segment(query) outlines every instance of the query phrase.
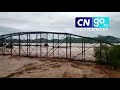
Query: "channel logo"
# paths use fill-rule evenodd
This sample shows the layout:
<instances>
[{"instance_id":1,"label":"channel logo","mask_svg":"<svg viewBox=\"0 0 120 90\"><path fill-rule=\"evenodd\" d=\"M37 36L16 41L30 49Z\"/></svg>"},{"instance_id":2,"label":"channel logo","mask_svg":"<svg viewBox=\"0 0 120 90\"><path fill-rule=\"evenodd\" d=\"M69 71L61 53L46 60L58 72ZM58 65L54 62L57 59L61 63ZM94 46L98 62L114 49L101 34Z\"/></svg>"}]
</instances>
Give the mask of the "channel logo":
<instances>
[{"instance_id":1,"label":"channel logo","mask_svg":"<svg viewBox=\"0 0 120 90\"><path fill-rule=\"evenodd\" d=\"M100 29L104 28L102 29L107 28L109 28L109 17L76 17L75 20L75 24L76 28L95 28L99 29L100 27Z\"/></svg>"}]
</instances>

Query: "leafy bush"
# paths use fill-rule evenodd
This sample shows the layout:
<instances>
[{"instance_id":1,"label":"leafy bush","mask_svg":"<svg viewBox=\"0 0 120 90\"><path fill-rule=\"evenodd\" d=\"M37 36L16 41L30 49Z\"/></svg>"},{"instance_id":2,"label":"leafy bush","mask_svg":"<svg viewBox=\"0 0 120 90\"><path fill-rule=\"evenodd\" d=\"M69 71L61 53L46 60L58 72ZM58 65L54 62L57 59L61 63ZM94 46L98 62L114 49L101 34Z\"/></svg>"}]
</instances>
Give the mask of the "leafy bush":
<instances>
[{"instance_id":1,"label":"leafy bush","mask_svg":"<svg viewBox=\"0 0 120 90\"><path fill-rule=\"evenodd\" d=\"M13 48L13 46L10 42L6 47L7 48Z\"/></svg>"},{"instance_id":2,"label":"leafy bush","mask_svg":"<svg viewBox=\"0 0 120 90\"><path fill-rule=\"evenodd\" d=\"M108 57L108 50L109 50L109 47L107 45L102 45L100 50L100 47L94 47L94 53L96 54L94 56L95 58L98 63L105 63L108 62L109 57ZM101 50L101 51L100 51Z\"/></svg>"},{"instance_id":3,"label":"leafy bush","mask_svg":"<svg viewBox=\"0 0 120 90\"><path fill-rule=\"evenodd\" d=\"M4 44L0 43L0 47L3 47L3 45Z\"/></svg>"},{"instance_id":4,"label":"leafy bush","mask_svg":"<svg viewBox=\"0 0 120 90\"><path fill-rule=\"evenodd\" d=\"M108 64L115 68L120 68L120 46L113 46L109 47L106 45L102 45L101 48L101 56L100 53L100 47L96 47L94 48L95 58L97 62L97 63L102 64Z\"/></svg>"},{"instance_id":5,"label":"leafy bush","mask_svg":"<svg viewBox=\"0 0 120 90\"><path fill-rule=\"evenodd\" d=\"M109 61L110 65L114 67L115 68L120 68L120 46L112 46L109 50Z\"/></svg>"},{"instance_id":6,"label":"leafy bush","mask_svg":"<svg viewBox=\"0 0 120 90\"><path fill-rule=\"evenodd\" d=\"M50 46L46 43L43 45L46 47Z\"/></svg>"}]
</instances>

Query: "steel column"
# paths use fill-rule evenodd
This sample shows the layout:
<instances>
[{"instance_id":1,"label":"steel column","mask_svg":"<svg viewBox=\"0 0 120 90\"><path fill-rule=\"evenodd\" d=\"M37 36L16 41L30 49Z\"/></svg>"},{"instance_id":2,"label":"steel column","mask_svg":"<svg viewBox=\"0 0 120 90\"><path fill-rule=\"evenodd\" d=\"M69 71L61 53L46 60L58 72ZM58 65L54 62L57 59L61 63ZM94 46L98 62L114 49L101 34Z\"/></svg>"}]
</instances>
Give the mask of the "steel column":
<instances>
[{"instance_id":1,"label":"steel column","mask_svg":"<svg viewBox=\"0 0 120 90\"><path fill-rule=\"evenodd\" d=\"M29 57L30 55L30 33L29 35Z\"/></svg>"},{"instance_id":2,"label":"steel column","mask_svg":"<svg viewBox=\"0 0 120 90\"><path fill-rule=\"evenodd\" d=\"M20 35L19 33L19 56L21 56L21 46L20 43L21 45Z\"/></svg>"},{"instance_id":3,"label":"steel column","mask_svg":"<svg viewBox=\"0 0 120 90\"><path fill-rule=\"evenodd\" d=\"M84 39L84 62L85 60L85 37Z\"/></svg>"},{"instance_id":4,"label":"steel column","mask_svg":"<svg viewBox=\"0 0 120 90\"><path fill-rule=\"evenodd\" d=\"M28 33L27 35L27 57L28 55Z\"/></svg>"},{"instance_id":5,"label":"steel column","mask_svg":"<svg viewBox=\"0 0 120 90\"><path fill-rule=\"evenodd\" d=\"M59 33L58 35L58 59L59 57Z\"/></svg>"},{"instance_id":6,"label":"steel column","mask_svg":"<svg viewBox=\"0 0 120 90\"><path fill-rule=\"evenodd\" d=\"M71 43L72 45L71 38L71 34L70 37L70 61L71 59Z\"/></svg>"},{"instance_id":7,"label":"steel column","mask_svg":"<svg viewBox=\"0 0 120 90\"><path fill-rule=\"evenodd\" d=\"M4 55L3 49L4 47L3 38L3 34L2 37L2 55Z\"/></svg>"},{"instance_id":8,"label":"steel column","mask_svg":"<svg viewBox=\"0 0 120 90\"><path fill-rule=\"evenodd\" d=\"M11 46L11 56L12 54L12 50L13 46L12 41L12 35L10 35L11 40L10 44Z\"/></svg>"},{"instance_id":9,"label":"steel column","mask_svg":"<svg viewBox=\"0 0 120 90\"><path fill-rule=\"evenodd\" d=\"M40 34L40 57L42 57L42 44L41 43L42 41L41 36L41 32Z\"/></svg>"},{"instance_id":10,"label":"steel column","mask_svg":"<svg viewBox=\"0 0 120 90\"><path fill-rule=\"evenodd\" d=\"M37 32L36 35L36 41L35 39L36 47L36 58L37 56Z\"/></svg>"},{"instance_id":11,"label":"steel column","mask_svg":"<svg viewBox=\"0 0 120 90\"><path fill-rule=\"evenodd\" d=\"M66 35L66 60L67 58L67 33Z\"/></svg>"},{"instance_id":12,"label":"steel column","mask_svg":"<svg viewBox=\"0 0 120 90\"><path fill-rule=\"evenodd\" d=\"M46 38L47 36L46 40L47 39L46 43L48 44L48 33L46 33ZM47 54L46 54L48 58L48 48L49 46L46 47L47 51L46 49Z\"/></svg>"},{"instance_id":13,"label":"steel column","mask_svg":"<svg viewBox=\"0 0 120 90\"><path fill-rule=\"evenodd\" d=\"M83 60L83 36L82 38L82 62Z\"/></svg>"},{"instance_id":14,"label":"steel column","mask_svg":"<svg viewBox=\"0 0 120 90\"><path fill-rule=\"evenodd\" d=\"M53 35L53 59L54 57L54 33Z\"/></svg>"}]
</instances>

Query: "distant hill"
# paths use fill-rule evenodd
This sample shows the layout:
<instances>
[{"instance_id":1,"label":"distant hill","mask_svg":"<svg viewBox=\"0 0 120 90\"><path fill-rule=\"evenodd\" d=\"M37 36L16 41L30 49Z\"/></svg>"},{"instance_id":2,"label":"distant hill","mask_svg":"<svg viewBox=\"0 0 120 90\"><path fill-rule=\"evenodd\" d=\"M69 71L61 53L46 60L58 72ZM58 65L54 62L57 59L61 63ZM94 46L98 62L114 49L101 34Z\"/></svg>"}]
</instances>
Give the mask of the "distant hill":
<instances>
[{"instance_id":1,"label":"distant hill","mask_svg":"<svg viewBox=\"0 0 120 90\"><path fill-rule=\"evenodd\" d=\"M100 39L98 40L105 41L111 43L120 43L120 38L119 38L112 36L108 36L110 35L106 36L94 37L96 39Z\"/></svg>"},{"instance_id":2,"label":"distant hill","mask_svg":"<svg viewBox=\"0 0 120 90\"><path fill-rule=\"evenodd\" d=\"M120 38L119 38L112 36L108 36L110 35L106 36L98 35L98 37L91 37L91 38L103 41L109 43L120 43ZM39 43L40 42L45 43L49 42L47 43L53 43L54 40L54 43L59 43L57 42L62 43L66 43L66 38L63 39L58 41L58 39L56 39L52 40L54 39L48 40L45 38L40 38L42 39L38 38L40 39L28 40L28 43L30 40L30 43L37 43L35 42ZM82 43L82 38L79 38L71 37L71 43ZM86 37L85 42L86 43L96 43L99 42L91 39L87 39ZM16 43L20 42L19 41L18 39L15 39L11 42ZM21 40L21 43L27 43L27 40ZM70 41L70 37L68 37L67 40L68 44ZM6 42L10 42L10 39L7 39ZM1 39L0 41L1 43Z\"/></svg>"}]
</instances>

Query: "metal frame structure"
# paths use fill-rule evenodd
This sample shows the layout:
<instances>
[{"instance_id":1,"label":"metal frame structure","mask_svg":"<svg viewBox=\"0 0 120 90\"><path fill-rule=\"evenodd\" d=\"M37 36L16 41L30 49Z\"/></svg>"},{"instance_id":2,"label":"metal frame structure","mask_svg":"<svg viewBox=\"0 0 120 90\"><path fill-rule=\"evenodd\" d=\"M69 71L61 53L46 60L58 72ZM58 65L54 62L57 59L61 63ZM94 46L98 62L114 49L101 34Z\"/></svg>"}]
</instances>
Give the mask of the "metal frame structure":
<instances>
[{"instance_id":1,"label":"metal frame structure","mask_svg":"<svg viewBox=\"0 0 120 90\"><path fill-rule=\"evenodd\" d=\"M21 56L32 57L49 58L56 58L70 60L91 61L85 57L89 55L86 55L86 54L89 49L94 47L97 43L98 44L101 49L102 44L100 43L104 43L110 45L114 45L109 43L108 43L95 39L88 37L81 36L68 33L49 32L44 32L40 31L41 32L21 32L9 34L1 35L0 38L0 42L3 46L0 47L0 55L10 55L15 56L13 55ZM93 44L87 48L86 44L87 44L86 40L92 40L97 42ZM74 43L73 38L81 38L82 42L80 43ZM8 49L8 48L5 47L6 44L9 44L10 42L12 46L13 44L13 49L12 47ZM49 44L49 46L44 46L45 42L47 44ZM100 53L100 57L101 57L101 53ZM102 51L101 50L100 48L100 52ZM52 42L47 42L50 41Z\"/></svg>"}]
</instances>

